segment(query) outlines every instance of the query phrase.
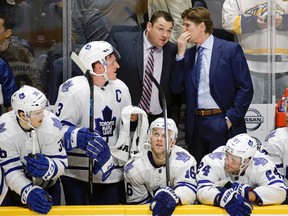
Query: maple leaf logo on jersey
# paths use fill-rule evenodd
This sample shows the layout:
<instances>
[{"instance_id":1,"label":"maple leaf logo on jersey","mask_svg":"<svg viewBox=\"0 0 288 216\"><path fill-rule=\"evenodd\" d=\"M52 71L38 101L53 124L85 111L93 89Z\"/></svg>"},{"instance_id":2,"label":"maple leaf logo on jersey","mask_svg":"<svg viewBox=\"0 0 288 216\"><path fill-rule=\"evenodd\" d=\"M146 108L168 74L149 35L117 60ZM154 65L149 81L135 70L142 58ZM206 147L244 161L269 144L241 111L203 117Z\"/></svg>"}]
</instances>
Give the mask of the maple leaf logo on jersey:
<instances>
[{"instance_id":1,"label":"maple leaf logo on jersey","mask_svg":"<svg viewBox=\"0 0 288 216\"><path fill-rule=\"evenodd\" d=\"M275 130L273 131L265 138L265 142L266 142L271 138L275 137L276 135L275 136L276 132Z\"/></svg>"},{"instance_id":2,"label":"maple leaf logo on jersey","mask_svg":"<svg viewBox=\"0 0 288 216\"><path fill-rule=\"evenodd\" d=\"M127 174L129 171L130 170L134 167L133 164L134 160L130 161L132 162L127 163L125 167L124 166L124 170Z\"/></svg>"},{"instance_id":3,"label":"maple leaf logo on jersey","mask_svg":"<svg viewBox=\"0 0 288 216\"><path fill-rule=\"evenodd\" d=\"M65 82L62 86L62 87L61 91L64 92L68 92L70 87L74 85L73 84L71 80L69 80Z\"/></svg>"},{"instance_id":4,"label":"maple leaf logo on jersey","mask_svg":"<svg viewBox=\"0 0 288 216\"><path fill-rule=\"evenodd\" d=\"M268 161L266 159L262 157L257 157L259 158L253 158L254 164L256 165L260 165L264 166Z\"/></svg>"},{"instance_id":5,"label":"maple leaf logo on jersey","mask_svg":"<svg viewBox=\"0 0 288 216\"><path fill-rule=\"evenodd\" d=\"M223 160L222 159L222 158L224 154L223 152L213 152L209 154L209 157L214 160L215 159Z\"/></svg>"},{"instance_id":6,"label":"maple leaf logo on jersey","mask_svg":"<svg viewBox=\"0 0 288 216\"><path fill-rule=\"evenodd\" d=\"M53 124L54 126L60 130L62 129L62 125L58 118L52 118L54 117L51 118L54 123Z\"/></svg>"},{"instance_id":7,"label":"maple leaf logo on jersey","mask_svg":"<svg viewBox=\"0 0 288 216\"><path fill-rule=\"evenodd\" d=\"M6 123L4 122L5 123L1 123L0 126L0 133L1 133L7 130L5 127Z\"/></svg>"},{"instance_id":8,"label":"maple leaf logo on jersey","mask_svg":"<svg viewBox=\"0 0 288 216\"><path fill-rule=\"evenodd\" d=\"M116 124L116 117L112 117L112 111L107 105L102 111L103 119L99 118L97 118L95 119L96 123L96 131L98 131L100 136L104 137L108 137L113 136L113 131L115 130Z\"/></svg>"},{"instance_id":9,"label":"maple leaf logo on jersey","mask_svg":"<svg viewBox=\"0 0 288 216\"><path fill-rule=\"evenodd\" d=\"M190 158L191 157L184 152L176 152L176 160L179 160L184 162L184 163L188 161Z\"/></svg>"}]
</instances>

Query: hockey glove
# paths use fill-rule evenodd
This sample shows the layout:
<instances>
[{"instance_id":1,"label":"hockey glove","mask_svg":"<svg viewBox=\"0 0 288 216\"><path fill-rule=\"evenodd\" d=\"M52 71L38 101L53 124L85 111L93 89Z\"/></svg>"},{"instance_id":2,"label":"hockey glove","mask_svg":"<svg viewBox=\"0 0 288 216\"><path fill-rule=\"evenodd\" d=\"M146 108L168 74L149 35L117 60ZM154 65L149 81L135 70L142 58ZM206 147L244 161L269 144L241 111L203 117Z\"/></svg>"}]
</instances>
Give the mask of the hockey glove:
<instances>
[{"instance_id":1,"label":"hockey glove","mask_svg":"<svg viewBox=\"0 0 288 216\"><path fill-rule=\"evenodd\" d=\"M219 205L225 209L229 215L236 216L243 216L250 215L253 209L253 207L248 200L243 197L236 191L232 188L229 189L223 188L218 195L218 205Z\"/></svg>"},{"instance_id":2,"label":"hockey glove","mask_svg":"<svg viewBox=\"0 0 288 216\"><path fill-rule=\"evenodd\" d=\"M33 184L30 184L23 188L21 192L21 200L23 204L27 204L29 207L29 208L38 213L43 214L47 214L50 210L52 206L52 197L48 194L49 193L41 188L42 187L37 186L33 186Z\"/></svg>"},{"instance_id":3,"label":"hockey glove","mask_svg":"<svg viewBox=\"0 0 288 216\"><path fill-rule=\"evenodd\" d=\"M86 151L86 147L88 143L88 141L92 140L96 134L92 132L87 128L77 128L74 126L70 126L64 135L64 146L67 151L69 151L75 148L79 148L85 151Z\"/></svg>"},{"instance_id":4,"label":"hockey glove","mask_svg":"<svg viewBox=\"0 0 288 216\"><path fill-rule=\"evenodd\" d=\"M26 167L26 171L30 177L31 176L38 178L43 178L45 181L49 180L54 177L58 170L57 166L55 162L49 158L43 155L43 154L38 153L34 155L30 154L28 156L24 156L24 158L27 162Z\"/></svg>"},{"instance_id":5,"label":"hockey glove","mask_svg":"<svg viewBox=\"0 0 288 216\"><path fill-rule=\"evenodd\" d=\"M96 174L100 171L102 172L102 181L105 181L111 173L114 167L113 161L108 144L99 136L95 136L93 140L91 140L88 142L86 155L91 158L95 160L94 161L93 173Z\"/></svg>"},{"instance_id":6,"label":"hockey glove","mask_svg":"<svg viewBox=\"0 0 288 216\"><path fill-rule=\"evenodd\" d=\"M231 186L231 188L235 188L233 189L238 192L241 196L248 200L249 200L249 191L251 191L254 189L247 184L240 184L237 182L233 182Z\"/></svg>"},{"instance_id":7,"label":"hockey glove","mask_svg":"<svg viewBox=\"0 0 288 216\"><path fill-rule=\"evenodd\" d=\"M176 206L179 202L179 198L178 197L175 193L174 190L169 187L160 187L159 191L158 189L150 205L150 210L152 211L152 215L155 216L171 216Z\"/></svg>"}]
</instances>

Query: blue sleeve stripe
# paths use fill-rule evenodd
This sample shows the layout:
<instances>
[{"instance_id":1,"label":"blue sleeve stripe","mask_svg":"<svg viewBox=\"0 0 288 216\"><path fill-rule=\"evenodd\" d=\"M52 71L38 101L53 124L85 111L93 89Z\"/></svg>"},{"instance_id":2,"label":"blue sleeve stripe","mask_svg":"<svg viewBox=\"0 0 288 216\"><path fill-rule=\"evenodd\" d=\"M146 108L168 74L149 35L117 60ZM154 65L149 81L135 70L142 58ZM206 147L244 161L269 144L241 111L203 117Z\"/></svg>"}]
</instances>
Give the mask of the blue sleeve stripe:
<instances>
[{"instance_id":1,"label":"blue sleeve stripe","mask_svg":"<svg viewBox=\"0 0 288 216\"><path fill-rule=\"evenodd\" d=\"M10 163L13 163L19 161L20 163L20 158L18 157L14 158L12 158L5 161L0 164L2 166L4 166Z\"/></svg>"},{"instance_id":2,"label":"blue sleeve stripe","mask_svg":"<svg viewBox=\"0 0 288 216\"><path fill-rule=\"evenodd\" d=\"M281 183L284 184L283 180L279 179L272 181L267 185L272 185L277 183Z\"/></svg>"},{"instance_id":3,"label":"blue sleeve stripe","mask_svg":"<svg viewBox=\"0 0 288 216\"><path fill-rule=\"evenodd\" d=\"M18 170L23 170L23 166L16 166L18 167L14 167L10 169L9 169L5 172L4 173L5 177L6 176L10 173Z\"/></svg>"},{"instance_id":4,"label":"blue sleeve stripe","mask_svg":"<svg viewBox=\"0 0 288 216\"><path fill-rule=\"evenodd\" d=\"M195 194L197 191L197 186L190 183L184 182L178 182L175 188L174 189L178 188L179 187L186 187L193 191Z\"/></svg>"},{"instance_id":5,"label":"blue sleeve stripe","mask_svg":"<svg viewBox=\"0 0 288 216\"><path fill-rule=\"evenodd\" d=\"M200 180L199 179L198 184L205 184L209 183L210 184L214 184L214 182L212 182L209 180Z\"/></svg>"},{"instance_id":6,"label":"blue sleeve stripe","mask_svg":"<svg viewBox=\"0 0 288 216\"><path fill-rule=\"evenodd\" d=\"M62 125L71 126L75 126L75 125L67 121L63 120L61 121Z\"/></svg>"},{"instance_id":7,"label":"blue sleeve stripe","mask_svg":"<svg viewBox=\"0 0 288 216\"><path fill-rule=\"evenodd\" d=\"M283 163L279 164L276 164L276 167L279 168L283 168Z\"/></svg>"},{"instance_id":8,"label":"blue sleeve stripe","mask_svg":"<svg viewBox=\"0 0 288 216\"><path fill-rule=\"evenodd\" d=\"M67 159L67 155L44 155L52 159L54 158L57 159Z\"/></svg>"}]
</instances>

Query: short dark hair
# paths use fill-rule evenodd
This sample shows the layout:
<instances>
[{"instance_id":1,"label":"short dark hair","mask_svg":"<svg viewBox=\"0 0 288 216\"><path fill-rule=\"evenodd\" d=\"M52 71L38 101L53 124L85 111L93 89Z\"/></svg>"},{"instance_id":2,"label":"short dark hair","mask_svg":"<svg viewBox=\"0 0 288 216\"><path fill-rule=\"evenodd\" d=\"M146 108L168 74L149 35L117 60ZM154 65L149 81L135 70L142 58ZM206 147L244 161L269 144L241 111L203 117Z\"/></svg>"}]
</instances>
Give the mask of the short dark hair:
<instances>
[{"instance_id":1,"label":"short dark hair","mask_svg":"<svg viewBox=\"0 0 288 216\"><path fill-rule=\"evenodd\" d=\"M203 21L206 27L206 28L205 32L208 33L212 34L213 32L214 27L213 26L213 22L211 16L209 12L206 8L202 7L198 7L194 8L190 8L185 10L181 15L182 19L186 19L191 21L197 24L197 25L201 23Z\"/></svg>"},{"instance_id":2,"label":"short dark hair","mask_svg":"<svg viewBox=\"0 0 288 216\"><path fill-rule=\"evenodd\" d=\"M4 21L3 25L5 29L5 30L12 29L16 26L15 25L13 18L10 17L3 14L0 14L0 19L3 19Z\"/></svg>"},{"instance_id":3,"label":"short dark hair","mask_svg":"<svg viewBox=\"0 0 288 216\"><path fill-rule=\"evenodd\" d=\"M163 18L168 22L172 22L172 26L174 26L174 22L172 17L168 12L164 11L157 11L153 13L151 17L150 21L152 24L152 25L157 22L158 19L162 17Z\"/></svg>"}]
</instances>

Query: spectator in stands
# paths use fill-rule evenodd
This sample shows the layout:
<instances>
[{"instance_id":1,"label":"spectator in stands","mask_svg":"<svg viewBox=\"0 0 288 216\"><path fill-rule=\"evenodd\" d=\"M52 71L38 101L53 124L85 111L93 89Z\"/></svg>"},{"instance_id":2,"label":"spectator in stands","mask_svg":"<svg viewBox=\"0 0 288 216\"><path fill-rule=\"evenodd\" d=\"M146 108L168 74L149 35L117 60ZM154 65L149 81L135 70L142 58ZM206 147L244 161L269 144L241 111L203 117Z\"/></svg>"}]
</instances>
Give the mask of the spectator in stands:
<instances>
[{"instance_id":1,"label":"spectator in stands","mask_svg":"<svg viewBox=\"0 0 288 216\"><path fill-rule=\"evenodd\" d=\"M21 39L17 40L19 42L14 42L12 35L12 31L14 24L13 19L5 15L0 15L0 57L4 59L9 65L14 75L16 83L17 88L21 87L24 84L30 85L36 88L43 92L43 86L40 79L40 73L37 66L36 61L29 49L24 46Z\"/></svg>"},{"instance_id":2,"label":"spectator in stands","mask_svg":"<svg viewBox=\"0 0 288 216\"><path fill-rule=\"evenodd\" d=\"M288 1L282 0L275 0L273 4L273 10L275 10L275 15L270 16L272 13L269 8L269 1L265 0L256 0L252 1L248 0L225 0L222 13L223 23L222 22L223 28L234 33L238 38L238 40L244 50L245 55L248 63L255 91L252 102L257 104L268 103L272 103L271 99L274 92L272 87L270 84L274 85L274 83L270 82L271 78L272 69L268 64L275 60L275 89L276 101L280 100L283 93L287 87L288 79L288 42L287 38L288 22ZM276 41L271 48L276 48L269 51L269 38L272 34L272 30L275 31L274 39L271 40ZM271 27L271 32L269 28L269 22ZM274 25L276 29L272 29Z\"/></svg>"},{"instance_id":3,"label":"spectator in stands","mask_svg":"<svg viewBox=\"0 0 288 216\"><path fill-rule=\"evenodd\" d=\"M4 60L0 58L0 106L1 104L0 111L0 116L3 113L12 109L11 106L11 97L13 93L17 90L13 74L9 66ZM2 105L4 106L5 110L2 110Z\"/></svg>"}]
</instances>

